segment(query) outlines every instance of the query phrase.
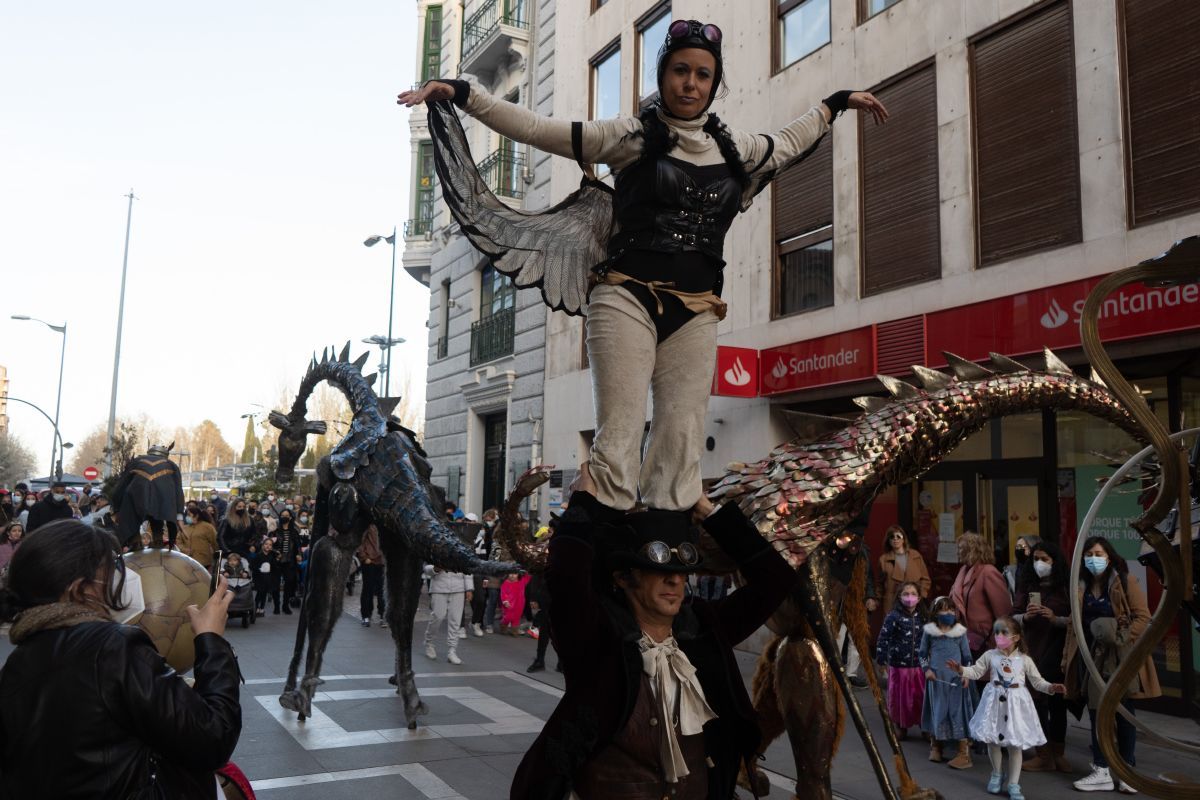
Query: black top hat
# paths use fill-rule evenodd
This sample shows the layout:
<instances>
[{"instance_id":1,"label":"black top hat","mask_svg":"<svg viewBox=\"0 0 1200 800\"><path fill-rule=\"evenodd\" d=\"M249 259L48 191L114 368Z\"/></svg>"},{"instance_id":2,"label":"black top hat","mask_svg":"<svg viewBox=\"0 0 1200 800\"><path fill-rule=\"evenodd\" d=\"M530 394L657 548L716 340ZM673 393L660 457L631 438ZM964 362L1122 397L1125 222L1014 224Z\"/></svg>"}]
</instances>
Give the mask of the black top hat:
<instances>
[{"instance_id":1,"label":"black top hat","mask_svg":"<svg viewBox=\"0 0 1200 800\"><path fill-rule=\"evenodd\" d=\"M602 560L608 570L634 568L652 571L676 573L690 573L703 568L703 562L698 546L698 532L692 524L689 512L651 509L627 514L621 522L604 526L599 530L598 543L603 553Z\"/></svg>"}]
</instances>

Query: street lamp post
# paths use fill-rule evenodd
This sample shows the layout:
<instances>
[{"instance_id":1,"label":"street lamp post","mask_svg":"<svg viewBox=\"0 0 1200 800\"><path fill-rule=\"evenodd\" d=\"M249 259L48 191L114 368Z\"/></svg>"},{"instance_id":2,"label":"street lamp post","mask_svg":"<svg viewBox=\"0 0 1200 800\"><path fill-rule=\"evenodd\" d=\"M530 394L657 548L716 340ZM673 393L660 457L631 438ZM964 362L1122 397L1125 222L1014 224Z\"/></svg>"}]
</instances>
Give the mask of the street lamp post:
<instances>
[{"instance_id":1,"label":"street lamp post","mask_svg":"<svg viewBox=\"0 0 1200 800\"><path fill-rule=\"evenodd\" d=\"M391 246L391 275L389 287L389 313L387 339L391 341L393 337L394 291L396 256L397 230L394 225L393 232L390 236L373 235L364 240L364 245L371 248L381 240L388 242ZM384 396L390 398L391 356L390 344L386 353L386 362Z\"/></svg>"},{"instance_id":2,"label":"street lamp post","mask_svg":"<svg viewBox=\"0 0 1200 800\"><path fill-rule=\"evenodd\" d=\"M136 199L131 188L128 195L127 228L126 228L121 280L112 384L110 398L110 405L106 436L104 477L110 477L112 472L112 443L115 427L115 416L123 322L123 316L126 282L133 200Z\"/></svg>"},{"instance_id":3,"label":"street lamp post","mask_svg":"<svg viewBox=\"0 0 1200 800\"><path fill-rule=\"evenodd\" d=\"M380 372L384 373L385 383L385 387L390 381L391 365L390 351L392 347L399 344L405 343L405 339L401 337L389 337L377 334L360 340L364 343L377 345L381 350L381 363ZM384 393L385 398L391 395L386 387Z\"/></svg>"},{"instance_id":4,"label":"street lamp post","mask_svg":"<svg viewBox=\"0 0 1200 800\"><path fill-rule=\"evenodd\" d=\"M54 438L58 449L62 450L73 448L73 443L68 442L64 443L57 425L53 419L42 409L33 403L23 399L10 396L4 397L8 401L20 403L31 407L48 420L54 429ZM61 480L62 473L61 458L58 462L57 478ZM52 475L55 471L55 464L51 463L48 475Z\"/></svg>"},{"instance_id":5,"label":"street lamp post","mask_svg":"<svg viewBox=\"0 0 1200 800\"><path fill-rule=\"evenodd\" d=\"M61 396L65 358L65 346L67 331L67 325L65 321L61 326L52 324L43 320L25 315L12 315L12 319L16 320L40 322L52 330L61 334L62 338L60 357L60 367L54 423L56 438L57 436L61 403ZM59 465L57 472L57 478L62 479L61 458L56 462L57 449L55 439L52 437L52 451L49 466L49 472L54 473L56 463Z\"/></svg>"}]
</instances>

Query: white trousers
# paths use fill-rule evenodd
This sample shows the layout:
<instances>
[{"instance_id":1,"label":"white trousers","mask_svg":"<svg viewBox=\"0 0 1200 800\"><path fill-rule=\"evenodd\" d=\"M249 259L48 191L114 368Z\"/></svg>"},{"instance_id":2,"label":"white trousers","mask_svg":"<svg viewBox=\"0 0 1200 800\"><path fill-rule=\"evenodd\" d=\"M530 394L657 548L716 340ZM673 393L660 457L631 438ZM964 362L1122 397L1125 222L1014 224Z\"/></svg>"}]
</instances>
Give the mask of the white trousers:
<instances>
[{"instance_id":1,"label":"white trousers","mask_svg":"<svg viewBox=\"0 0 1200 800\"><path fill-rule=\"evenodd\" d=\"M844 665L847 678L853 677L858 674L861 664L860 655L856 647L852 638L848 642L847 654ZM848 630L847 626L843 624L839 629L837 639L837 645L840 653L848 635Z\"/></svg>"},{"instance_id":2,"label":"white trousers","mask_svg":"<svg viewBox=\"0 0 1200 800\"><path fill-rule=\"evenodd\" d=\"M431 595L431 618L427 626L424 638L424 645L429 646L433 643L433 639L437 629L444 621L447 628L447 641L448 651L452 653L456 651L459 639L460 622L462 618L465 601L465 592L456 593L435 593Z\"/></svg>"},{"instance_id":3,"label":"white trousers","mask_svg":"<svg viewBox=\"0 0 1200 800\"><path fill-rule=\"evenodd\" d=\"M659 345L654 322L646 308L625 288L601 283L591 291L587 323L587 347L592 376L596 431L590 457L590 469L600 501L618 510L629 510L640 500L650 507L668 510L689 510L702 494L700 463L704 439L704 419L715 365L717 318L710 310L696 315ZM651 425L643 447L648 393L653 399Z\"/></svg>"}]
</instances>

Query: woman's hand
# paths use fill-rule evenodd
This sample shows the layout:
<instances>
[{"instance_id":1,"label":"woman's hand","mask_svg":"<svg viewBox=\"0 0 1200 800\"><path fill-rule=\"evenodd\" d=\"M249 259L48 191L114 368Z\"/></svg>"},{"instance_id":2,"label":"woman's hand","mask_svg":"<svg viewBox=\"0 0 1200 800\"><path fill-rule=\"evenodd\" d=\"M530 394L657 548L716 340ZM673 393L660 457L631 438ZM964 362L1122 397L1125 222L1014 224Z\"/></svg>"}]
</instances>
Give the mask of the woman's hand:
<instances>
[{"instance_id":1,"label":"woman's hand","mask_svg":"<svg viewBox=\"0 0 1200 800\"><path fill-rule=\"evenodd\" d=\"M890 116L884 105L873 95L868 92L852 92L847 101L848 108L870 113L874 118L876 124L884 124Z\"/></svg>"},{"instance_id":2,"label":"woman's hand","mask_svg":"<svg viewBox=\"0 0 1200 800\"><path fill-rule=\"evenodd\" d=\"M577 491L581 491L595 496L596 488L590 473L590 463L586 461L581 463L576 477L569 487L569 493L572 494Z\"/></svg>"},{"instance_id":3,"label":"woman's hand","mask_svg":"<svg viewBox=\"0 0 1200 800\"><path fill-rule=\"evenodd\" d=\"M936 676L935 672L931 669L927 669L925 672L925 677L929 680L936 680Z\"/></svg>"},{"instance_id":4,"label":"woman's hand","mask_svg":"<svg viewBox=\"0 0 1200 800\"><path fill-rule=\"evenodd\" d=\"M454 87L441 81L429 81L419 88L402 92L398 95L397 104L411 107L425 102L429 100L452 100L455 93Z\"/></svg>"},{"instance_id":5,"label":"woman's hand","mask_svg":"<svg viewBox=\"0 0 1200 800\"><path fill-rule=\"evenodd\" d=\"M215 591L201 609L194 604L187 606L185 610L188 615L194 634L198 636L203 633L214 633L221 636L225 631L228 608L233 598L233 593L228 590L228 582L225 576L221 575L218 579Z\"/></svg>"},{"instance_id":6,"label":"woman's hand","mask_svg":"<svg viewBox=\"0 0 1200 800\"><path fill-rule=\"evenodd\" d=\"M1055 694L1066 695L1066 689L1065 685L1060 683L1050 685L1051 694Z\"/></svg>"}]
</instances>

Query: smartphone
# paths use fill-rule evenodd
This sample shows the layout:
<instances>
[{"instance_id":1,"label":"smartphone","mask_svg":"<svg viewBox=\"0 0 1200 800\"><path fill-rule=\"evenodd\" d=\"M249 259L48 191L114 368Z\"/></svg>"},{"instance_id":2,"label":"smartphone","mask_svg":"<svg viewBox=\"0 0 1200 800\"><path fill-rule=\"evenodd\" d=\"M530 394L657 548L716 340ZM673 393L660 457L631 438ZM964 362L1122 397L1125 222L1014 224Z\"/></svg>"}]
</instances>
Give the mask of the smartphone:
<instances>
[{"instance_id":1,"label":"smartphone","mask_svg":"<svg viewBox=\"0 0 1200 800\"><path fill-rule=\"evenodd\" d=\"M1029 600L1028 605L1034 605L1041 606L1042 602L1042 597L1040 592L1030 592L1029 596Z\"/></svg>"}]
</instances>

